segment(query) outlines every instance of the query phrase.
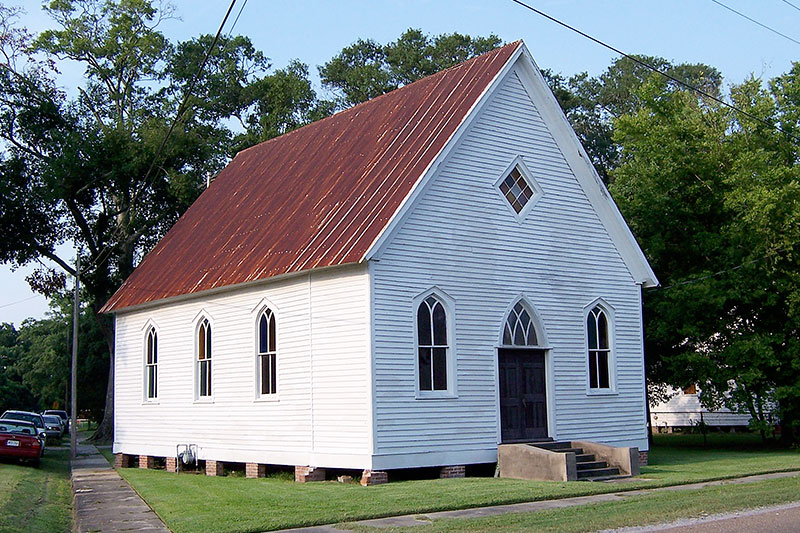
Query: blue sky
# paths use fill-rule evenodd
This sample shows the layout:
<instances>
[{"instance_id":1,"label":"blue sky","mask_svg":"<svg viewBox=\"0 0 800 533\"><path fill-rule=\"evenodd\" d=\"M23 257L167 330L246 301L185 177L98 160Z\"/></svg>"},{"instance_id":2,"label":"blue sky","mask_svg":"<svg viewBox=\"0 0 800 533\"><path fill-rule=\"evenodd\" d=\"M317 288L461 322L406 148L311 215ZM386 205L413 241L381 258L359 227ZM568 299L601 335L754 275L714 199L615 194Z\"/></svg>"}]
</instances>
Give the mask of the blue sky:
<instances>
[{"instance_id":1,"label":"blue sky","mask_svg":"<svg viewBox=\"0 0 800 533\"><path fill-rule=\"evenodd\" d=\"M233 32L248 35L279 69L295 58L308 64L316 80L316 68L358 38L371 38L382 43L393 40L411 26L432 34L459 32L474 35L496 34L506 42L523 39L540 67L569 75L584 71L594 75L601 73L617 55L507 0L384 0L288 1L249 0ZM532 5L624 51L661 56L676 62L704 62L721 70L728 84L740 82L751 74L768 79L789 70L793 60L800 60L800 46L740 17L709 0L549 0L543 1L529 0ZM166 21L161 30L174 41L187 39L200 33L215 33L227 7L227 0L173 0L178 19ZM13 273L9 267L0 264L0 322L21 323L27 316L42 317L47 309L45 298L31 294L23 278L33 269L24 267ZM719 1L793 38L800 41L800 8L800 0ZM21 21L33 32L49 27L49 18L39 10L37 0L5 0L6 5L21 5L27 12ZM82 72L69 65L62 65L62 83L68 89L80 83ZM238 0L234 12L235 17L244 0Z\"/></svg>"}]
</instances>

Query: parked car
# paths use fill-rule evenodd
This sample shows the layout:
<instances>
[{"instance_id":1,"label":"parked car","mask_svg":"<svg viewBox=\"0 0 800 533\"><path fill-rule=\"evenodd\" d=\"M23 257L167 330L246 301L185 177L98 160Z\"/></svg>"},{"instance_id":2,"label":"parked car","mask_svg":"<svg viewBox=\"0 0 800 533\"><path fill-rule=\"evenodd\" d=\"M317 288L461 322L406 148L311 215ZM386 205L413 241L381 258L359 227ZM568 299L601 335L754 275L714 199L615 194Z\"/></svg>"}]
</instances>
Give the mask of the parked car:
<instances>
[{"instance_id":1,"label":"parked car","mask_svg":"<svg viewBox=\"0 0 800 533\"><path fill-rule=\"evenodd\" d=\"M44 420L45 424L45 434L47 439L61 439L63 432L63 428L62 421L60 417L56 415L51 415L46 414L42 415Z\"/></svg>"},{"instance_id":2,"label":"parked car","mask_svg":"<svg viewBox=\"0 0 800 533\"><path fill-rule=\"evenodd\" d=\"M46 430L43 416L37 413L25 411L7 410L3 414L0 419L8 419L28 421L33 423L36 429L37 433L41 438L44 446L46 438Z\"/></svg>"},{"instance_id":3,"label":"parked car","mask_svg":"<svg viewBox=\"0 0 800 533\"><path fill-rule=\"evenodd\" d=\"M62 421L62 434L69 434L69 427L70 421L69 416L66 411L62 410L45 410L43 414L46 415L55 415L60 417Z\"/></svg>"},{"instance_id":4,"label":"parked car","mask_svg":"<svg viewBox=\"0 0 800 533\"><path fill-rule=\"evenodd\" d=\"M22 420L17 420L4 418L0 420L0 457L28 460L37 467L44 450L44 445L33 422Z\"/></svg>"}]
</instances>

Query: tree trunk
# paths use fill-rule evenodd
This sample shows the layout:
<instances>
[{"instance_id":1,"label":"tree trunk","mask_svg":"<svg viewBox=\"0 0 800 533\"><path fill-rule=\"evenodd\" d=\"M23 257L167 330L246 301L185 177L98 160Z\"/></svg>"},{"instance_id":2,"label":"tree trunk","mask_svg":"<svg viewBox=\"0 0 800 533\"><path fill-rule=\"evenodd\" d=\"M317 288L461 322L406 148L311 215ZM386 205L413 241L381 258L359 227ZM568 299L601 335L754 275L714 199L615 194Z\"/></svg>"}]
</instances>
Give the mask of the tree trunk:
<instances>
[{"instance_id":1,"label":"tree trunk","mask_svg":"<svg viewBox=\"0 0 800 533\"><path fill-rule=\"evenodd\" d=\"M109 354L109 369L105 405L103 417L98 427L89 440L99 443L109 443L113 442L114 423L114 360L115 356L114 351L114 334L113 327L109 328L106 323L100 315L95 314L108 346Z\"/></svg>"}]
</instances>

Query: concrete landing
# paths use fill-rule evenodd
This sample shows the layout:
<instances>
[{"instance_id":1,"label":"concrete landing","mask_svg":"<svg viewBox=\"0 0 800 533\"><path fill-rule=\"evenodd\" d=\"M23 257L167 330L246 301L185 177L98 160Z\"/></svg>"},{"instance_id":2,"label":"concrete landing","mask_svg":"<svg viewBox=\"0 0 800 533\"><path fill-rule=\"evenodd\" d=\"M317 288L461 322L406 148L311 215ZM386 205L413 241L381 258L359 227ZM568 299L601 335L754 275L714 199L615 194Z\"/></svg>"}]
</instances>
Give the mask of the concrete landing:
<instances>
[{"instance_id":1,"label":"concrete landing","mask_svg":"<svg viewBox=\"0 0 800 533\"><path fill-rule=\"evenodd\" d=\"M97 532L139 531L169 533L168 529L159 518L128 484L109 464L94 445L82 443L78 445L77 457L71 463L71 475L73 492L75 531L82 533Z\"/></svg>"}]
</instances>

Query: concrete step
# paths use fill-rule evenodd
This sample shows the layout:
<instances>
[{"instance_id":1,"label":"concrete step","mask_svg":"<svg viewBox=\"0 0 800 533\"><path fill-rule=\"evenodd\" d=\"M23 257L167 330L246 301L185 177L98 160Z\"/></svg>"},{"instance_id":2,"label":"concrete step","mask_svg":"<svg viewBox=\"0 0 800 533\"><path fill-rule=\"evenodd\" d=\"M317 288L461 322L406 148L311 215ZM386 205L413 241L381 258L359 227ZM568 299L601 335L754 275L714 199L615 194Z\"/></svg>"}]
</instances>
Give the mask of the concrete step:
<instances>
[{"instance_id":1,"label":"concrete step","mask_svg":"<svg viewBox=\"0 0 800 533\"><path fill-rule=\"evenodd\" d=\"M544 449L555 451L561 451L561 449L571 448L571 442L559 441L536 441L534 442L528 442L529 445L538 447Z\"/></svg>"},{"instance_id":2,"label":"concrete step","mask_svg":"<svg viewBox=\"0 0 800 533\"><path fill-rule=\"evenodd\" d=\"M583 449L581 448L563 448L559 449L552 450L552 451L556 452L560 452L564 453L571 452L575 453L577 457L577 455L583 455Z\"/></svg>"},{"instance_id":3,"label":"concrete step","mask_svg":"<svg viewBox=\"0 0 800 533\"><path fill-rule=\"evenodd\" d=\"M596 478L601 477L612 476L616 476L620 474L618 467L607 467L605 468L598 468L582 470L578 470L577 475L578 479Z\"/></svg>"},{"instance_id":4,"label":"concrete step","mask_svg":"<svg viewBox=\"0 0 800 533\"><path fill-rule=\"evenodd\" d=\"M607 462L603 461L587 461L583 462L576 462L576 466L578 471L599 469L608 468Z\"/></svg>"},{"instance_id":5,"label":"concrete step","mask_svg":"<svg viewBox=\"0 0 800 533\"><path fill-rule=\"evenodd\" d=\"M586 462L590 462L595 460L595 455L593 454L576 454L576 462L579 463Z\"/></svg>"}]
</instances>

